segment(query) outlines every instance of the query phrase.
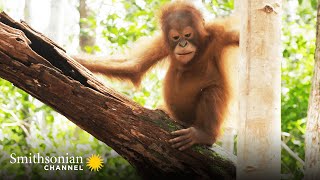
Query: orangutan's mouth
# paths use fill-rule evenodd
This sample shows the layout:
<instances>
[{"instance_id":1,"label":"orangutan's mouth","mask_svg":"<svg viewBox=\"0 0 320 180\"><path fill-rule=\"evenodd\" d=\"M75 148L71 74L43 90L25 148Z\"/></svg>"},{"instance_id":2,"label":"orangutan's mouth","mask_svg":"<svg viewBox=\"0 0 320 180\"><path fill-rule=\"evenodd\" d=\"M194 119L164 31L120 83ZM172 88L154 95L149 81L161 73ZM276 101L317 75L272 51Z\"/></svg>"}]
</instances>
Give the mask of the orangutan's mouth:
<instances>
[{"instance_id":1,"label":"orangutan's mouth","mask_svg":"<svg viewBox=\"0 0 320 180\"><path fill-rule=\"evenodd\" d=\"M192 53L194 52L188 52L184 53L177 53L177 55L187 55Z\"/></svg>"}]
</instances>

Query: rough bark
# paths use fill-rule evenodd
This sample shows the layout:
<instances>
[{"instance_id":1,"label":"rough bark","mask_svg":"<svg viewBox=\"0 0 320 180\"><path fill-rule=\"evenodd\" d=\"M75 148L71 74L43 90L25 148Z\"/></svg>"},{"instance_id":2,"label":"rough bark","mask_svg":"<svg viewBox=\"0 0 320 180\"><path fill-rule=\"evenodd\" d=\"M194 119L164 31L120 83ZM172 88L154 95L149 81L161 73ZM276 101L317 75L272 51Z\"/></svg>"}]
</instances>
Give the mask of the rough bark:
<instances>
[{"instance_id":1,"label":"rough bark","mask_svg":"<svg viewBox=\"0 0 320 180\"><path fill-rule=\"evenodd\" d=\"M4 13L0 13L0 76L52 107L83 129L111 147L132 164L144 178L160 178L169 176L206 179L213 178L235 179L235 172L234 157L226 152L218 146L214 146L212 150L204 146L197 146L183 152L172 148L167 140L171 138L170 132L182 127L178 123L173 121L164 113L158 110L150 110L142 107L123 96L104 86L95 78L92 73L68 56L63 49L41 34L31 29L27 24L15 22Z\"/></svg>"},{"instance_id":2,"label":"rough bark","mask_svg":"<svg viewBox=\"0 0 320 180\"><path fill-rule=\"evenodd\" d=\"M313 76L312 85L309 101L308 113L307 122L305 142L306 147L305 156L305 179L319 179L320 175L320 112L319 114L320 108L320 33L319 35L320 29L320 0L318 1L317 20L317 33L316 42L315 61L314 72Z\"/></svg>"},{"instance_id":3,"label":"rough bark","mask_svg":"<svg viewBox=\"0 0 320 180\"><path fill-rule=\"evenodd\" d=\"M237 179L280 179L281 161L281 92L281 34L281 0L246 0L241 2L242 10L242 24L240 40L241 52L240 75L240 124L238 134L238 144L237 148L238 154Z\"/></svg>"}]
</instances>

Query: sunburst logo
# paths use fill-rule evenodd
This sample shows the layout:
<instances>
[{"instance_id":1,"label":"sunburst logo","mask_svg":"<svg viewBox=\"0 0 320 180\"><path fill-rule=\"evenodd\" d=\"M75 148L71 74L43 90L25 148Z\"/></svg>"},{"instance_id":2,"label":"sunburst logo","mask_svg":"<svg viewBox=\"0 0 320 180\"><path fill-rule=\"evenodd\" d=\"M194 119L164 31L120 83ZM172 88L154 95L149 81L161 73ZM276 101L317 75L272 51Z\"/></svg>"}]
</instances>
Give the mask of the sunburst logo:
<instances>
[{"instance_id":1,"label":"sunburst logo","mask_svg":"<svg viewBox=\"0 0 320 180\"><path fill-rule=\"evenodd\" d=\"M103 160L101 156L100 155L96 155L95 154L91 155L88 159L87 157L87 164L86 166L92 171L99 171L103 166Z\"/></svg>"}]
</instances>

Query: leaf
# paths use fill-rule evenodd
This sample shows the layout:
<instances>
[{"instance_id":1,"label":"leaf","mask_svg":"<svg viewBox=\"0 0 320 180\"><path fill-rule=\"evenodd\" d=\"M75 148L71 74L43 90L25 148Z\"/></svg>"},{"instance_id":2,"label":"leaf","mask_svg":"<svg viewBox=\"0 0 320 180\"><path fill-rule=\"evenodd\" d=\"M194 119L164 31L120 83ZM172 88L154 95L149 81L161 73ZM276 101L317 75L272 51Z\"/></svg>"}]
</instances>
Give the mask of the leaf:
<instances>
[{"instance_id":1,"label":"leaf","mask_svg":"<svg viewBox=\"0 0 320 180\"><path fill-rule=\"evenodd\" d=\"M310 2L313 9L316 10L317 10L317 4L318 6L317 0L311 0Z\"/></svg>"}]
</instances>

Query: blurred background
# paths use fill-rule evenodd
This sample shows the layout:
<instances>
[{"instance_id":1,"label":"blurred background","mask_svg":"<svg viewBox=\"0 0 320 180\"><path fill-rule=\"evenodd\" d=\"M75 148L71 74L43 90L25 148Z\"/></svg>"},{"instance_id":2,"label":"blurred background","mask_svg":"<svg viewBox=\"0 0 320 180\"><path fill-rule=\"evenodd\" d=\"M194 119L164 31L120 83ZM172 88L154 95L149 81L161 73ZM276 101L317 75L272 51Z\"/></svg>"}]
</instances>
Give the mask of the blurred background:
<instances>
[{"instance_id":1,"label":"blurred background","mask_svg":"<svg viewBox=\"0 0 320 180\"><path fill-rule=\"evenodd\" d=\"M135 179L139 177L127 161L110 148L79 128L62 116L23 91L15 87L10 83L0 78L0 177L6 179L24 178L31 179L45 178L49 172L56 177L64 177L66 173L75 178L89 179L93 178L126 179ZM51 38L71 54L85 53L96 54L107 54L124 53L126 48L130 48L135 41L141 37L153 35L158 29L157 22L155 15L161 5L170 0L134 0L130 1L122 0L0 0L0 11L4 11L16 20L23 19L36 30ZM282 179L301 179L303 175L304 153L304 138L309 94L314 61L316 12L317 0L283 0L283 19L282 42L283 49L282 72L282 157ZM86 171L72 171L68 172L56 171L46 172L41 165L10 164L9 159L11 153L22 155L39 152L44 155L56 155L68 153L87 157L92 154L100 154L104 159L104 167L98 173L90 173ZM148 73L139 89L132 88L132 85L109 80L103 77L98 77L107 85L126 95L143 106L150 108L155 108L161 104L161 82L165 73L165 69L157 68ZM206 20L232 13L234 0L197 0L196 5L203 11ZM231 143L236 144L236 132ZM236 145L232 150L236 155ZM222 139L220 144L224 143Z\"/></svg>"}]
</instances>

